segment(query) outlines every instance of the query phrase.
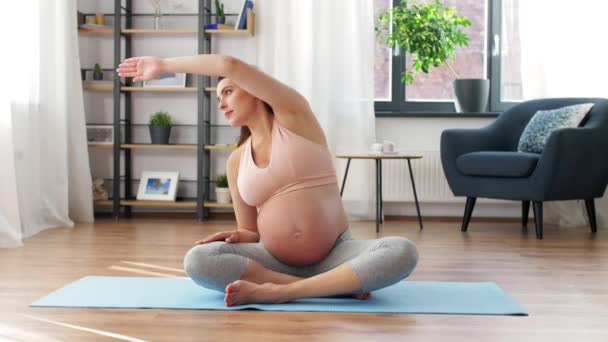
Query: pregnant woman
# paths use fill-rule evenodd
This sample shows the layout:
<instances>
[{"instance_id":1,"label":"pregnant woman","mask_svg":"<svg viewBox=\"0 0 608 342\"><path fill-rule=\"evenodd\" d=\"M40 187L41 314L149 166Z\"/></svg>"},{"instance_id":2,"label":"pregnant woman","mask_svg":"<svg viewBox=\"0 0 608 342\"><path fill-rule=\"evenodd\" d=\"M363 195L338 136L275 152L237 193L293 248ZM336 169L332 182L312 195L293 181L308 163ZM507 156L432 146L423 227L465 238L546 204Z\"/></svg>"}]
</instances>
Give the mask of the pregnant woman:
<instances>
[{"instance_id":1,"label":"pregnant woman","mask_svg":"<svg viewBox=\"0 0 608 342\"><path fill-rule=\"evenodd\" d=\"M133 77L134 81L155 79L162 74L179 72L220 77L217 89L218 106L232 127L242 127L236 150L228 157L226 169L237 222L237 230L217 233L197 242L184 259L185 270L192 280L201 286L225 293L226 306L253 303L281 303L300 298L352 295L365 300L372 291L400 282L413 271L419 257L413 243L403 237L386 237L374 240L353 240L339 192L335 171L324 133L305 98L295 90L253 67L233 57L220 55L197 55L176 58L136 57L125 60L117 70L120 77Z\"/></svg>"}]
</instances>

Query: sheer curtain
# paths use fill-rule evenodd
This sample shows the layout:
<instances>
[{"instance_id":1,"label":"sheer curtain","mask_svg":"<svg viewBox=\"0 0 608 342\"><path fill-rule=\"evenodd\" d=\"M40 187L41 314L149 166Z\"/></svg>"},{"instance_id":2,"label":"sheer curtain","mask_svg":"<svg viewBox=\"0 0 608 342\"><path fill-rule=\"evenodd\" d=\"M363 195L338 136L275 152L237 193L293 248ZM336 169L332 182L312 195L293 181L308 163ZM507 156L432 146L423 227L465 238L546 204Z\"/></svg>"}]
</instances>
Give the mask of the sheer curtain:
<instances>
[{"instance_id":1,"label":"sheer curtain","mask_svg":"<svg viewBox=\"0 0 608 342\"><path fill-rule=\"evenodd\" d=\"M260 19L256 21L257 64L259 68L296 89L308 99L315 114L324 129L331 150L334 154L351 151L366 152L375 139L374 96L373 88L374 60L373 0L306 0L266 0L255 2L255 9ZM346 209L351 218L372 218L374 211L373 197L375 192L372 162L352 161L343 198ZM345 159L336 160L336 170L341 183L346 163Z\"/></svg>"},{"instance_id":2,"label":"sheer curtain","mask_svg":"<svg viewBox=\"0 0 608 342\"><path fill-rule=\"evenodd\" d=\"M0 122L3 142L0 160L5 161L0 169L0 177L9 190L0 192L0 202L2 206L0 213L0 241L3 246L19 246L22 238L27 238L45 229L63 226L73 226L73 221L93 221L91 181L86 138L84 109L79 64L75 0L39 0L14 3L13 13L2 21L2 32L10 32L20 26L19 34L6 35L5 43L11 48L4 52L2 64L6 66L7 80L11 80L10 88L2 91L4 96L0 104L3 118Z\"/></svg>"},{"instance_id":3,"label":"sheer curtain","mask_svg":"<svg viewBox=\"0 0 608 342\"><path fill-rule=\"evenodd\" d=\"M608 87L606 83L608 71L604 61L608 53L608 47L605 37L607 31L605 22L608 5L605 1L589 0L582 0L575 2L562 2L549 0L519 1L520 34L522 47L522 64L521 69L524 99L555 97L599 97L608 98ZM546 208L546 221L565 226L576 226L588 224L583 200L567 202L548 202ZM608 227L608 199L605 195L602 199L596 200L596 209L598 226Z\"/></svg>"}]
</instances>

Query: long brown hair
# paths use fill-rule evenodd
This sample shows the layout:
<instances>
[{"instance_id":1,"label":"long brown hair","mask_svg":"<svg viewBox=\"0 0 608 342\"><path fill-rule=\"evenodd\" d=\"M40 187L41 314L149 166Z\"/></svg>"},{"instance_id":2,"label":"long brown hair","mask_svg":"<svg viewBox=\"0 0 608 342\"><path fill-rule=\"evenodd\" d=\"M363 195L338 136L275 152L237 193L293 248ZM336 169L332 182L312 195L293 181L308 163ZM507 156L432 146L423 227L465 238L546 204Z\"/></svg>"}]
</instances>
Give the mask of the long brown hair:
<instances>
[{"instance_id":1,"label":"long brown hair","mask_svg":"<svg viewBox=\"0 0 608 342\"><path fill-rule=\"evenodd\" d=\"M251 135L251 133L250 129L246 126L242 126L241 129L241 133L238 139L237 140L237 147L241 146ZM264 106L267 111L272 114L274 114L274 112L271 106L267 103L263 101ZM218 78L218 83L226 77L220 76Z\"/></svg>"},{"instance_id":2,"label":"long brown hair","mask_svg":"<svg viewBox=\"0 0 608 342\"><path fill-rule=\"evenodd\" d=\"M251 135L251 133L250 129L246 126L242 126L241 129L241 133L238 139L237 143L237 147L241 146ZM263 102L265 109L272 114L274 114L274 112L272 108L268 103L264 102Z\"/></svg>"}]
</instances>

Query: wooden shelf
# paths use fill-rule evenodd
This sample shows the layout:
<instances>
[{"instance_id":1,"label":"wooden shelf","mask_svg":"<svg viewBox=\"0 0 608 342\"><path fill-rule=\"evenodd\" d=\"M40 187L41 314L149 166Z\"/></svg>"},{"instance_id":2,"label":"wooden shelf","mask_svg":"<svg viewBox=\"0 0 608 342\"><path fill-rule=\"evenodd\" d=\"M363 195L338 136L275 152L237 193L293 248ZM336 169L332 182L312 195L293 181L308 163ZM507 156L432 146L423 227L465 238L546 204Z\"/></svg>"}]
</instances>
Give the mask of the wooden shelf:
<instances>
[{"instance_id":1,"label":"wooden shelf","mask_svg":"<svg viewBox=\"0 0 608 342\"><path fill-rule=\"evenodd\" d=\"M120 86L121 91L138 92L196 92L198 88L194 87L142 87ZM86 91L109 92L113 91L113 86L98 86L86 85L82 87Z\"/></svg>"},{"instance_id":2,"label":"wooden shelf","mask_svg":"<svg viewBox=\"0 0 608 342\"><path fill-rule=\"evenodd\" d=\"M163 29L159 30L151 29L123 29L120 33L127 34L195 34L199 31L195 29ZM101 28L99 29L79 29L79 32L83 33L102 34L110 34L114 32L114 30L110 28Z\"/></svg>"},{"instance_id":3,"label":"wooden shelf","mask_svg":"<svg viewBox=\"0 0 608 342\"><path fill-rule=\"evenodd\" d=\"M232 150L236 149L236 146L234 145L206 145L205 144L204 149L209 150Z\"/></svg>"},{"instance_id":4,"label":"wooden shelf","mask_svg":"<svg viewBox=\"0 0 608 342\"><path fill-rule=\"evenodd\" d=\"M159 30L151 29L123 29L121 32L125 34L194 34L198 33L198 30L194 29L163 29Z\"/></svg>"},{"instance_id":5,"label":"wooden shelf","mask_svg":"<svg viewBox=\"0 0 608 342\"><path fill-rule=\"evenodd\" d=\"M113 148L113 144L109 144L95 143L89 143L88 146L90 148L104 148L109 149Z\"/></svg>"},{"instance_id":6,"label":"wooden shelf","mask_svg":"<svg viewBox=\"0 0 608 342\"><path fill-rule=\"evenodd\" d=\"M247 11L247 16L246 29L242 30L226 29L217 29L205 30L205 33L209 34L236 35L249 35L254 36L254 25L255 19L253 11L249 8Z\"/></svg>"},{"instance_id":7,"label":"wooden shelf","mask_svg":"<svg viewBox=\"0 0 608 342\"><path fill-rule=\"evenodd\" d=\"M128 206L151 207L169 207L192 208L196 208L196 201L185 201L187 200L179 201L159 201L147 200L143 201L137 200L120 200L120 206ZM95 205L100 206L113 206L113 200L99 200L94 202Z\"/></svg>"},{"instance_id":8,"label":"wooden shelf","mask_svg":"<svg viewBox=\"0 0 608 342\"><path fill-rule=\"evenodd\" d=\"M121 144L120 148L123 149L171 149L194 150L198 149L196 144L166 144L168 145L160 144ZM236 145L205 145L203 149L210 150L232 150L236 149ZM91 143L87 145L90 148L105 148L109 149L114 148L112 144Z\"/></svg>"},{"instance_id":9,"label":"wooden shelf","mask_svg":"<svg viewBox=\"0 0 608 342\"><path fill-rule=\"evenodd\" d=\"M100 92L110 92L114 89L113 88L112 86L97 86L85 85L84 87L83 85L83 90L87 91Z\"/></svg>"},{"instance_id":10,"label":"wooden shelf","mask_svg":"<svg viewBox=\"0 0 608 342\"><path fill-rule=\"evenodd\" d=\"M191 201L187 200L171 202L172 201L155 201L125 200L121 200L120 203L121 206L129 206L152 207L171 207L192 208L196 208L196 201ZM230 203L204 202L204 207L213 208L225 208L232 209L234 204ZM94 202L95 205L100 206L113 206L113 200L99 200Z\"/></svg>"},{"instance_id":11,"label":"wooden shelf","mask_svg":"<svg viewBox=\"0 0 608 342\"><path fill-rule=\"evenodd\" d=\"M213 29L205 30L205 33L213 35L247 35L254 36L254 32L255 14L251 9L247 9L247 18L246 29L239 30L233 29ZM165 34L169 35L174 34L198 34L198 29L162 29L158 30L154 29L132 29L122 29L121 34L146 34L150 35L159 34ZM100 34L110 34L115 31L111 28L85 29L80 28L79 32L83 33Z\"/></svg>"},{"instance_id":12,"label":"wooden shelf","mask_svg":"<svg viewBox=\"0 0 608 342\"><path fill-rule=\"evenodd\" d=\"M204 202L204 207L213 208L233 208L233 204L231 203L226 203L208 202Z\"/></svg>"},{"instance_id":13,"label":"wooden shelf","mask_svg":"<svg viewBox=\"0 0 608 342\"><path fill-rule=\"evenodd\" d=\"M246 29L236 30L226 26L216 30L205 30L197 25L196 29L164 29L160 30L136 28L121 28L120 32L115 31L113 27L93 29L79 29L79 33L100 36L88 38L116 39L130 41L131 38L136 39L133 35L140 35L138 39L145 39L145 37L168 38L172 35L189 35L188 39L204 35L206 39L217 38L230 38L247 39L255 35L255 13L248 8ZM83 90L91 92L99 92L114 93L116 98L119 93L132 92L167 93L188 93L203 94L213 96L218 88L207 81L196 86L184 87L155 87L127 86L123 79L115 79L110 82L83 82ZM179 198L175 201L137 200L134 195L119 199L119 194L115 194L114 199L95 201L93 205L112 208L115 200L122 207L188 208L196 210L199 203L196 198ZM211 154L201 151L198 144L171 144L161 145L157 144L123 143L115 140L114 144L89 143L87 147L108 150L161 150L178 151L191 150L203 155L206 161ZM227 210L234 209L233 203L218 203L211 200L207 200L202 203L203 208L219 208ZM210 144L202 146L205 151L216 150L232 151L236 149L236 144L224 144L214 145ZM213 181L199 179L194 181L198 187L203 182L211 183ZM207 125L209 129L210 121L199 123L198 129L202 125ZM121 120L120 127L128 127L128 123ZM115 175L119 179L115 181L125 181L124 176ZM209 199L210 195L205 192L204 197ZM122 101L119 96L115 101ZM211 86L204 86L205 82ZM211 141L206 137L204 141ZM140 85L142 83L132 83Z\"/></svg>"},{"instance_id":14,"label":"wooden shelf","mask_svg":"<svg viewBox=\"0 0 608 342\"><path fill-rule=\"evenodd\" d=\"M193 144L137 144L121 144L121 149L184 149L193 150L197 149L197 145Z\"/></svg>"},{"instance_id":15,"label":"wooden shelf","mask_svg":"<svg viewBox=\"0 0 608 342\"><path fill-rule=\"evenodd\" d=\"M198 88L194 87L187 87L183 88L175 87L133 87L121 86L121 90L123 91L140 92L196 92Z\"/></svg>"},{"instance_id":16,"label":"wooden shelf","mask_svg":"<svg viewBox=\"0 0 608 342\"><path fill-rule=\"evenodd\" d=\"M77 30L81 33L101 34L108 34L113 33L113 29L109 28L105 28L89 29L84 29L80 28Z\"/></svg>"}]
</instances>

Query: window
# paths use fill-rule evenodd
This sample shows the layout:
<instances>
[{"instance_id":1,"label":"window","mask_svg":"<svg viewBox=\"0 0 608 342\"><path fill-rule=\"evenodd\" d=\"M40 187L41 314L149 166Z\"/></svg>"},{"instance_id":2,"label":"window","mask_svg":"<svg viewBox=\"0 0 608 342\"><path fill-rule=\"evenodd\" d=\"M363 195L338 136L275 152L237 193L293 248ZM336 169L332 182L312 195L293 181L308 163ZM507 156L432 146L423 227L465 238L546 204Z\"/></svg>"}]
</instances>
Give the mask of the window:
<instances>
[{"instance_id":1,"label":"window","mask_svg":"<svg viewBox=\"0 0 608 342\"><path fill-rule=\"evenodd\" d=\"M457 75L461 78L486 78L486 7L485 0L441 0L446 7L455 7L460 15L467 17L472 22L472 26L463 28L463 32L470 38L469 46L457 49L455 62L450 64ZM453 82L454 77L447 66L443 65L434 69L428 74L420 72L416 74L415 82L409 85L405 85L405 95L406 101L430 102L453 101ZM432 2L435 0L425 0L420 3ZM411 61L406 61L407 65L411 66Z\"/></svg>"},{"instance_id":2,"label":"window","mask_svg":"<svg viewBox=\"0 0 608 342\"><path fill-rule=\"evenodd\" d=\"M522 94L521 90L519 30L517 16L518 0L441 0L444 5L456 8L459 15L466 16L473 25L462 29L470 38L469 47L457 48L456 59L451 65L460 78L490 78L492 84L489 111L504 110L512 102L521 100ZM403 65L411 65L411 61L407 60L405 53L395 56L383 43L377 42L375 57L375 96L377 112L399 113L408 112L418 113L431 112L454 112L453 97L453 76L446 65L431 69L430 74L416 73L414 83L406 85L401 83L400 76L403 71ZM400 5L400 0L375 0L374 18L390 7ZM435 0L417 0L421 3L431 2Z\"/></svg>"},{"instance_id":3,"label":"window","mask_svg":"<svg viewBox=\"0 0 608 342\"><path fill-rule=\"evenodd\" d=\"M391 101L391 78L392 70L391 66L392 58L390 49L384 44L380 43L377 38L375 41L375 73L374 77L375 95L376 101ZM392 0L374 0L374 18L377 18L380 14L388 9L392 8Z\"/></svg>"}]
</instances>

